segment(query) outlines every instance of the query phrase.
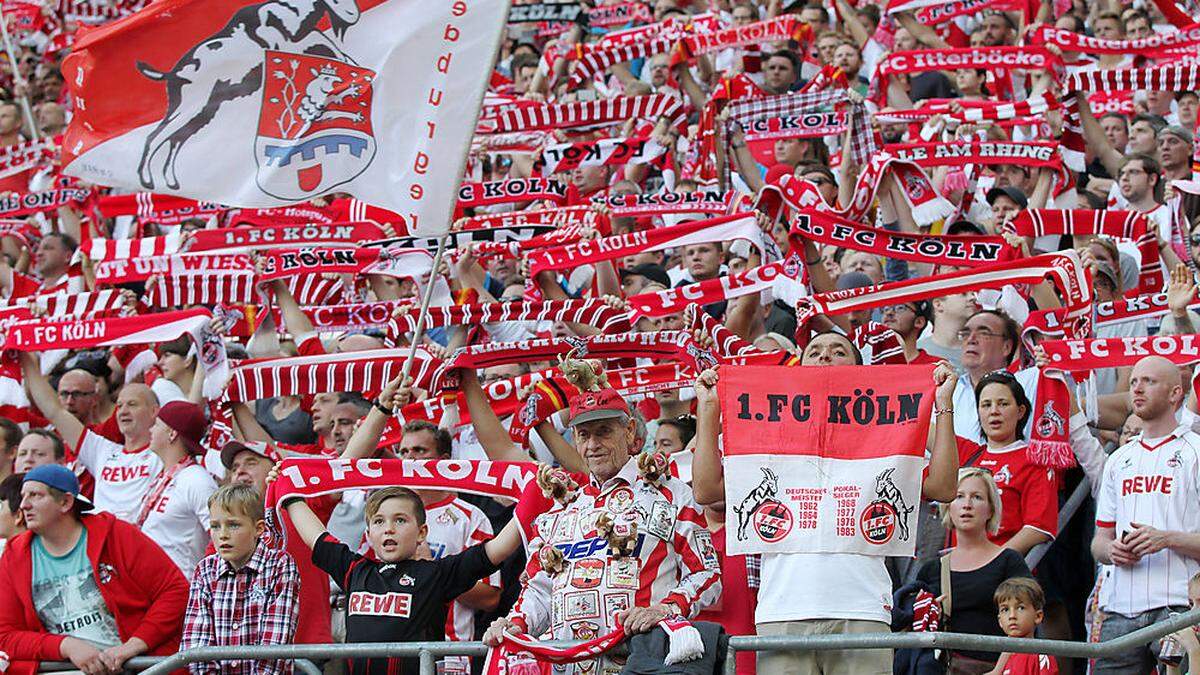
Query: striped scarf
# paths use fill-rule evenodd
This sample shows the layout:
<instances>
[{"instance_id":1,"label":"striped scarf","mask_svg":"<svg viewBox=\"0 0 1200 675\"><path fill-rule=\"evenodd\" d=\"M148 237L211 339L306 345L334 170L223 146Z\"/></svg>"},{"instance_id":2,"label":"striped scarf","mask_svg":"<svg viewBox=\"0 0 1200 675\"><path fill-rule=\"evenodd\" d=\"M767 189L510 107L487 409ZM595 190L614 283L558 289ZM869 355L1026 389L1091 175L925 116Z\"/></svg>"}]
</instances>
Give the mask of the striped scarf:
<instances>
[{"instance_id":1,"label":"striped scarf","mask_svg":"<svg viewBox=\"0 0 1200 675\"><path fill-rule=\"evenodd\" d=\"M1099 235L1135 241L1141 255L1141 265L1138 290L1140 294L1151 294L1161 291L1165 284L1156 235L1153 228L1144 215L1133 211L1076 209L1072 210L1030 209L1019 212L1010 224L1019 236L1026 237L1038 237L1050 235Z\"/></svg>"},{"instance_id":2,"label":"striped scarf","mask_svg":"<svg viewBox=\"0 0 1200 675\"><path fill-rule=\"evenodd\" d=\"M684 119L685 114L683 106L678 98L663 94L653 94L648 96L628 97L624 96L601 100L544 105L503 111L497 116L492 133L562 129L603 124L615 124L631 119L647 119L656 120L661 117L669 118L672 126L678 126Z\"/></svg>"},{"instance_id":3,"label":"striped scarf","mask_svg":"<svg viewBox=\"0 0 1200 675\"><path fill-rule=\"evenodd\" d=\"M1200 89L1200 64L1192 63L1181 63L1150 68L1142 68L1077 72L1066 75L1063 85L1067 91L1130 91L1147 90L1176 92Z\"/></svg>"},{"instance_id":4,"label":"striped scarf","mask_svg":"<svg viewBox=\"0 0 1200 675\"><path fill-rule=\"evenodd\" d=\"M237 363L232 370L225 399L230 402L245 402L280 396L301 396L327 392L361 392L368 397L377 395L387 383L398 376L411 350L405 349L384 349L310 356L247 360ZM426 388L430 381L430 375L437 362L426 350L417 349L412 374L414 386Z\"/></svg>"},{"instance_id":5,"label":"striped scarf","mask_svg":"<svg viewBox=\"0 0 1200 675\"><path fill-rule=\"evenodd\" d=\"M504 302L438 307L430 307L426 321L425 328L452 326L462 326L514 322L571 322L595 327L605 334L623 333L631 330L628 312L611 306L600 299L583 300ZM410 311L388 321L390 335L415 332L419 313L415 311Z\"/></svg>"}]
</instances>

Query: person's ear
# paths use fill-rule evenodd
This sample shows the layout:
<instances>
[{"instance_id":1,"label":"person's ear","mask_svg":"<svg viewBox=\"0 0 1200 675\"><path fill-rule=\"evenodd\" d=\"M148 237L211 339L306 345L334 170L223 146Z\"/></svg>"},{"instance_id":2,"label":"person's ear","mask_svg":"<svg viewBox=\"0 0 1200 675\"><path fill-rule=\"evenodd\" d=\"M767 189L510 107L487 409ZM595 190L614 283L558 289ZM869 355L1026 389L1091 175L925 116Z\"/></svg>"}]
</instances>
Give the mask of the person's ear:
<instances>
[{"instance_id":1,"label":"person's ear","mask_svg":"<svg viewBox=\"0 0 1200 675\"><path fill-rule=\"evenodd\" d=\"M1038 609L1035 614L1035 624L1041 624L1043 620L1044 616L1043 610Z\"/></svg>"},{"instance_id":2,"label":"person's ear","mask_svg":"<svg viewBox=\"0 0 1200 675\"><path fill-rule=\"evenodd\" d=\"M254 526L256 537L260 537L263 536L266 530L266 525L265 520L261 519L255 521Z\"/></svg>"},{"instance_id":3,"label":"person's ear","mask_svg":"<svg viewBox=\"0 0 1200 675\"><path fill-rule=\"evenodd\" d=\"M421 524L418 530L417 540L417 544L419 545L425 542L427 538L428 532L428 528L427 524Z\"/></svg>"}]
</instances>

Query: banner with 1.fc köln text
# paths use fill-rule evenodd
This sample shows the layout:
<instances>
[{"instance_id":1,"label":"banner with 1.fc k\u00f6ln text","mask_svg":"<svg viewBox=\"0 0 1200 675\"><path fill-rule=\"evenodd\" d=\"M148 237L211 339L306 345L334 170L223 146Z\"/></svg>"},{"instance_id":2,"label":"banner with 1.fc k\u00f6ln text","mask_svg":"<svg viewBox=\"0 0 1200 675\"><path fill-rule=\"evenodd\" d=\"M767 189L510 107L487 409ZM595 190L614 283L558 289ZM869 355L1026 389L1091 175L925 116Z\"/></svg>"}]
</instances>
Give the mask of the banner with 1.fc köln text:
<instances>
[{"instance_id":1,"label":"banner with 1.fc k\u00f6ln text","mask_svg":"<svg viewBox=\"0 0 1200 675\"><path fill-rule=\"evenodd\" d=\"M914 551L926 442L934 400L933 365L916 366L816 367L741 366L721 368L718 390L722 409L728 549L731 554L764 553L851 553L882 556L911 556Z\"/></svg>"},{"instance_id":2,"label":"banner with 1.fc k\u00f6ln text","mask_svg":"<svg viewBox=\"0 0 1200 675\"><path fill-rule=\"evenodd\" d=\"M62 68L77 109L63 142L65 172L98 184L179 195L239 207L274 207L308 200L332 192L343 192L406 217L410 231L433 237L447 230L459 181L509 0L159 0L143 11L82 34Z\"/></svg>"}]
</instances>

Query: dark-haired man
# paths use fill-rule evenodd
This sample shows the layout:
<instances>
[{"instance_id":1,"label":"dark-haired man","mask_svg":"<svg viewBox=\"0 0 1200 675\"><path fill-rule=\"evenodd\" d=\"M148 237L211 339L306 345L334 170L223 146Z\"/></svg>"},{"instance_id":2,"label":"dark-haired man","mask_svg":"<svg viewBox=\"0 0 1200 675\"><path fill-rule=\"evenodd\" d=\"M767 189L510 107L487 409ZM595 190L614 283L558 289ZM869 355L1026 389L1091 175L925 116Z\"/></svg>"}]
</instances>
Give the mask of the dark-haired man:
<instances>
[{"instance_id":1,"label":"dark-haired man","mask_svg":"<svg viewBox=\"0 0 1200 675\"><path fill-rule=\"evenodd\" d=\"M980 310L970 317L959 332L962 348L962 356L960 376L954 392L954 423L956 436L972 439L982 438L974 388L983 376L993 371L1005 369L1013 360L1020 345L1019 327L1011 317L999 310ZM1036 387L1039 374L1036 366L1018 371L1015 375L1030 401L1036 400ZM1024 437L1028 439L1032 423L1039 414L1035 410L1023 429Z\"/></svg>"}]
</instances>

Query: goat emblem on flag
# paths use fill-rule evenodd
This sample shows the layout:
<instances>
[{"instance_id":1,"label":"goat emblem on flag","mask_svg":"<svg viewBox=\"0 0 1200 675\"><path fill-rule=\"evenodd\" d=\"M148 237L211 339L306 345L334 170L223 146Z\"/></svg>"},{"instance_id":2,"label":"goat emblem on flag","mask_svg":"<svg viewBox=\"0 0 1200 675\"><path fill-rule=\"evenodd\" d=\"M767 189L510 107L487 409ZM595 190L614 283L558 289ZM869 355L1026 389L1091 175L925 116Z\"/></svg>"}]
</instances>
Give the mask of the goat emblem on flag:
<instances>
[{"instance_id":1,"label":"goat emblem on flag","mask_svg":"<svg viewBox=\"0 0 1200 675\"><path fill-rule=\"evenodd\" d=\"M325 193L354 179L370 165L376 153L376 143L371 124L372 85L376 74L368 69L325 57L267 50L265 57L264 80L255 146L256 182L265 193L281 199L300 200Z\"/></svg>"}]
</instances>

